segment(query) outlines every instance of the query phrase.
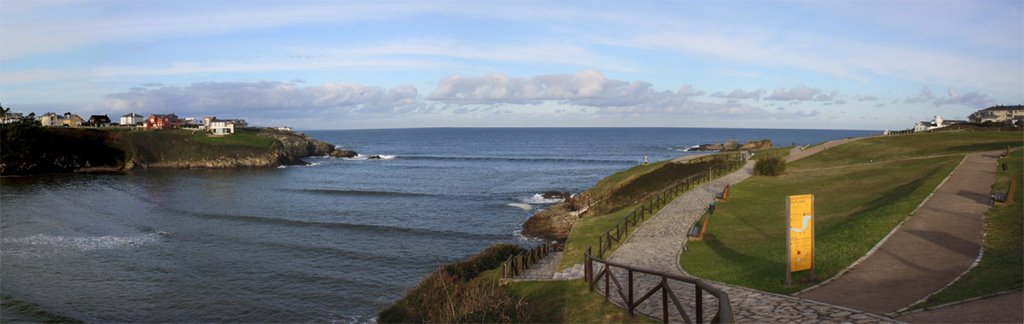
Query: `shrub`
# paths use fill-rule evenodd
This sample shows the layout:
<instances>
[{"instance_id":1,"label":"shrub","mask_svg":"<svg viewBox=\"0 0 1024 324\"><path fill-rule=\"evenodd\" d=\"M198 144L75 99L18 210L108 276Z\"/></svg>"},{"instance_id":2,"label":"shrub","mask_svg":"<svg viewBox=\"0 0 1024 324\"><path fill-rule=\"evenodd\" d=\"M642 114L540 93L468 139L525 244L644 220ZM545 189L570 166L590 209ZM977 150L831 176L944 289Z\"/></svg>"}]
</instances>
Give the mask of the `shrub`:
<instances>
[{"instance_id":1,"label":"shrub","mask_svg":"<svg viewBox=\"0 0 1024 324\"><path fill-rule=\"evenodd\" d=\"M435 272L425 278L400 300L380 312L378 321L382 323L399 323L422 322L443 323L466 322L491 322L508 323L523 319L527 314L527 305L521 300L513 298L505 288L497 286L497 281L483 277L479 277L480 273L497 267L510 256L522 252L523 249L515 245L499 244L487 248L478 255L472 256L466 260L441 267Z\"/></svg>"},{"instance_id":2,"label":"shrub","mask_svg":"<svg viewBox=\"0 0 1024 324\"><path fill-rule=\"evenodd\" d=\"M757 175L772 176L776 176L781 175L785 172L786 166L785 160L781 157L775 156L771 156L773 157L768 157L757 160L754 169L754 173Z\"/></svg>"}]
</instances>

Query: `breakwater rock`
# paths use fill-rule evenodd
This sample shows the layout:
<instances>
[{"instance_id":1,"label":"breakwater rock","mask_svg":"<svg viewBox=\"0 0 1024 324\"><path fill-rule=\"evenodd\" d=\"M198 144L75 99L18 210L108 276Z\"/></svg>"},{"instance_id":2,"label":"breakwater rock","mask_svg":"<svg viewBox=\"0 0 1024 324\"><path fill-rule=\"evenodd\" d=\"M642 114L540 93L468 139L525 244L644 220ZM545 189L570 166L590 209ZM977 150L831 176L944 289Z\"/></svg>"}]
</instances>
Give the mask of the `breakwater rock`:
<instances>
[{"instance_id":1,"label":"breakwater rock","mask_svg":"<svg viewBox=\"0 0 1024 324\"><path fill-rule=\"evenodd\" d=\"M723 143L703 144L689 148L687 151L726 151L749 150L756 150L772 148L772 144L770 140L766 139L764 140L756 140L748 141L748 143L741 145L734 140L729 140Z\"/></svg>"},{"instance_id":2,"label":"breakwater rock","mask_svg":"<svg viewBox=\"0 0 1024 324\"><path fill-rule=\"evenodd\" d=\"M116 172L142 168L213 168L274 167L284 165L304 165L303 157L332 155L337 150L333 145L310 138L300 133L270 129L237 129L235 134L224 136L212 136L200 131L180 130L143 131L123 129L81 129L47 128L23 124L0 126L0 175L21 175L72 172ZM342 150L342 154L355 156L354 152Z\"/></svg>"}]
</instances>

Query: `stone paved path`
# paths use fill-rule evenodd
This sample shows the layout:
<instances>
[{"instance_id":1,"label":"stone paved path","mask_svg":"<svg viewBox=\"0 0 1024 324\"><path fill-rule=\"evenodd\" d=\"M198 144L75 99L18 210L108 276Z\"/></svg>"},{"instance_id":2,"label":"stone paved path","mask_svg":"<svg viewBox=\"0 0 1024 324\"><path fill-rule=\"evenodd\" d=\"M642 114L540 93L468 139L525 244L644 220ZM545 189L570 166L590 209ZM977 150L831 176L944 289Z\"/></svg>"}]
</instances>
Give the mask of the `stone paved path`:
<instances>
[{"instance_id":1,"label":"stone paved path","mask_svg":"<svg viewBox=\"0 0 1024 324\"><path fill-rule=\"evenodd\" d=\"M800 294L801 297L878 313L891 313L910 305L941 289L969 269L979 254L983 241L984 213L989 207L990 189L994 181L995 165L999 152L970 153L942 185L927 199L917 212L913 215L870 255L845 274L813 290Z\"/></svg>"},{"instance_id":2,"label":"stone paved path","mask_svg":"<svg viewBox=\"0 0 1024 324\"><path fill-rule=\"evenodd\" d=\"M632 236L609 257L610 261L647 269L679 275L686 275L679 267L679 254L685 245L686 233L689 228L702 213L714 196L723 189L726 184L734 184L745 179L751 175L754 162L750 161L741 169L683 194L642 224ZM877 323L894 321L885 317L809 300L758 291L751 289L718 284L730 297L732 308L737 322L748 322L795 323L810 322L819 323L830 322ZM688 314L693 314L694 287L688 284L672 283L672 290L680 300ZM634 274L636 296L659 284L656 276ZM638 306L637 312L660 318L662 312L659 298L653 298ZM704 293L704 320L710 320L717 311L716 300L710 294ZM843 140L826 143L804 151L789 160L795 160L825 149L851 141ZM621 269L613 268L612 273L626 286L627 274ZM613 292L609 299L623 306L622 299ZM671 319L677 323L683 319L676 314Z\"/></svg>"}]
</instances>

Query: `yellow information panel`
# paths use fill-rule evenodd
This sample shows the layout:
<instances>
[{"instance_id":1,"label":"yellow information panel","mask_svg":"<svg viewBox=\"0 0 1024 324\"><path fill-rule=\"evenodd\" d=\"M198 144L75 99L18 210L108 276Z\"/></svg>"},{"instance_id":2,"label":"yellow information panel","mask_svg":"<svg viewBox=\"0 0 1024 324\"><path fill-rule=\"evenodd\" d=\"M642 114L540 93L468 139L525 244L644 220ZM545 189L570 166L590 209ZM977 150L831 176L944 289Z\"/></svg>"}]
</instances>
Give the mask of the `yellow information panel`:
<instances>
[{"instance_id":1,"label":"yellow information panel","mask_svg":"<svg viewBox=\"0 0 1024 324\"><path fill-rule=\"evenodd\" d=\"M811 269L813 264L814 252L814 198L812 194L789 196L787 204L788 206L789 229L788 233L789 271L793 272Z\"/></svg>"}]
</instances>

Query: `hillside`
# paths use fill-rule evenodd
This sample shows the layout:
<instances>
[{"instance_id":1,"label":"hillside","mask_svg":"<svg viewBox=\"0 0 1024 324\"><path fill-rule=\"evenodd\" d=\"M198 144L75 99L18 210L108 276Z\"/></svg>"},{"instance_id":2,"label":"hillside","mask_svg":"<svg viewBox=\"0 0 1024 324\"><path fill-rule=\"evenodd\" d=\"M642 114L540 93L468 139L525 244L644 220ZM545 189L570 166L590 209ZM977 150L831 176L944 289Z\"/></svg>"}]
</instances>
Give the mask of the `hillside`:
<instances>
[{"instance_id":1,"label":"hillside","mask_svg":"<svg viewBox=\"0 0 1024 324\"><path fill-rule=\"evenodd\" d=\"M305 164L301 157L330 154L336 150L333 145L312 139L301 134L270 129L239 129L234 135L215 137L199 131L180 130L145 131L113 128L101 129L81 129L45 128L22 124L0 127L0 175L18 175L72 172L107 171L122 171L141 168L223 168L246 167L275 167L281 165Z\"/></svg>"}]
</instances>

